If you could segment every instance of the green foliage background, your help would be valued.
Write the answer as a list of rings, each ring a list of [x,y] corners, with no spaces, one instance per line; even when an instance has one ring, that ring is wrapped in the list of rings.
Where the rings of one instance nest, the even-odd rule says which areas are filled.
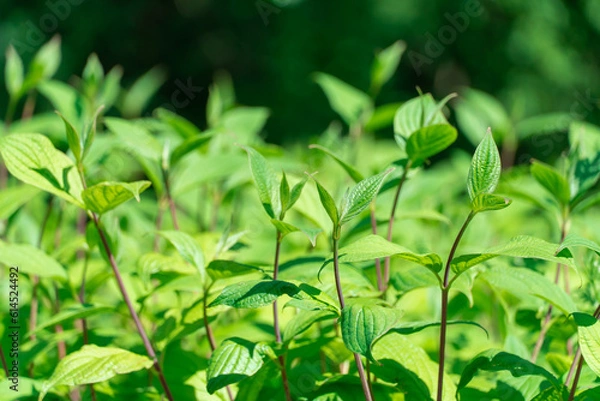
[[[207,88],[216,70],[224,69],[232,74],[240,104],[267,106],[272,112],[265,134],[271,142],[280,143],[318,135],[334,116],[320,90],[309,78],[314,71],[324,71],[367,91],[374,49],[386,47],[397,39],[406,41],[408,49],[426,55],[427,32],[436,37],[441,27],[449,24],[446,15],[464,11],[468,0],[398,0],[358,1],[279,0],[271,3],[241,0],[150,0],[116,1],[72,0],[69,13],[53,31],[43,32],[46,41],[55,33],[62,34],[64,58],[57,79],[69,79],[72,71],[81,71],[89,54],[96,51],[106,69],[120,63],[124,67],[126,83],[155,65],[163,65],[169,77],[152,106],[167,102],[177,87],[174,81],[191,79],[195,85]],[[385,87],[379,98],[382,104],[414,97],[416,85],[440,98],[466,84],[497,96],[517,119],[545,112],[575,110],[594,122],[600,122],[598,110],[583,103],[582,99],[600,97],[600,54],[596,51],[600,38],[600,6],[597,0],[568,1],[556,0],[517,1],[513,0],[481,0],[483,15],[470,20],[467,28],[417,75],[406,53],[391,84]],[[38,28],[45,15],[53,13],[45,1],[3,0],[0,6],[0,50],[12,43],[32,44],[27,39],[32,24]],[[208,91],[204,91],[179,113],[202,126],[204,106]],[[267,3],[277,8],[264,21],[259,9],[268,12]],[[51,0],[48,4],[71,4],[70,0]],[[1,96],[0,107],[5,107],[7,99]],[[390,130],[378,133],[389,138]],[[17,49],[26,58],[34,53],[25,54]]]

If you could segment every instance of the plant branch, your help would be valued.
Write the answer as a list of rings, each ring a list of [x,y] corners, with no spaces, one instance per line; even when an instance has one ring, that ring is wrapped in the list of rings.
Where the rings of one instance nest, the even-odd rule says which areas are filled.
[[[334,272],[336,287],[340,308],[343,310],[345,306],[345,302],[342,290],[338,258],[338,238],[341,227],[334,228],[334,231],[332,244],[333,248],[333,254]],[[373,397],[365,371],[359,354],[355,352],[353,354],[361,382],[364,395],[366,401],[373,401]]]
[[[6,376],[8,378],[10,374],[8,368],[4,352],[1,345],[0,346],[0,360],[2,364],[3,369]]]
[[[450,268],[452,259],[453,259],[459,244],[469,224],[475,215],[475,214],[472,210],[465,221],[456,237],[451,249],[446,263],[442,288],[441,307],[441,318],[440,335],[438,381],[437,392],[437,401],[442,401],[443,395],[444,370],[447,327],[449,293],[450,287]]]
[[[280,354],[278,358],[280,365],[283,385],[286,401],[292,401],[292,399],[286,367],[284,354]],[[282,339],[279,321],[279,313],[277,300],[275,300],[272,306],[273,312],[274,332],[277,344],[282,344]],[[274,260],[274,268],[273,279],[277,281],[279,270],[279,262],[282,238],[284,238],[278,229],[276,239],[276,244]]]
[[[543,322],[540,330],[540,334],[533,349],[532,353],[531,362],[535,363],[538,357],[544,342],[546,334],[550,326],[553,307],[552,305],[549,305]],[[561,230],[559,246],[563,243],[567,233],[567,224],[568,220],[567,217],[563,217],[561,225]],[[561,272],[563,269],[567,270],[569,268],[558,263],[556,267],[556,271],[554,281],[555,285],[559,283]],[[568,276],[568,271],[565,274],[565,278],[567,274]]]
[[[394,198],[389,220],[387,234],[386,238],[388,241],[392,241],[393,228],[397,206],[399,200],[400,194],[407,177],[408,172],[412,166],[412,162],[409,160],[405,167],[396,191]],[[386,257],[385,261],[384,272],[383,287],[383,291],[387,291],[390,275],[390,271],[391,257]]]
[[[384,292],[384,286],[382,273],[381,266],[381,262],[379,258],[375,259],[375,264],[377,283],[377,290]],[[373,234],[377,234],[377,225],[375,211],[375,204],[373,201],[370,206],[370,219],[372,231]]]
[[[169,207],[172,220],[175,230],[179,231],[179,226],[176,211],[176,206],[171,194],[170,181],[167,170],[163,169],[163,176],[165,187],[165,193]]]
[[[167,383],[159,363],[155,352],[150,342],[143,326],[130,298],[123,281],[122,277],[115,259],[103,230],[100,225],[97,215],[91,212],[91,216],[102,243],[107,255],[118,285],[120,291],[138,331],[148,355],[152,361],[168,400],[174,401],[173,397]]]

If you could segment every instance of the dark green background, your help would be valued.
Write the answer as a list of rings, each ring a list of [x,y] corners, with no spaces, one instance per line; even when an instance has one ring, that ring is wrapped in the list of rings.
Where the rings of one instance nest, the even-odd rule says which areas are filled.
[[[56,32],[63,38],[63,63],[56,78],[65,80],[81,71],[89,54],[96,51],[106,69],[118,64],[125,68],[124,84],[129,83],[153,66],[162,64],[170,76],[152,106],[163,104],[177,88],[175,80],[190,81],[196,86],[208,87],[216,70],[223,69],[232,73],[240,104],[265,106],[273,110],[266,131],[268,141],[280,142],[319,134],[336,115],[328,106],[325,96],[311,78],[313,71],[324,71],[366,91],[374,52],[400,39],[406,41],[408,49],[395,76],[378,97],[377,104],[402,101],[416,94],[415,85],[440,97],[465,85],[484,90],[500,98],[516,119],[542,112],[575,110],[584,119],[598,123],[598,107],[588,107],[585,98],[600,98],[600,1],[518,0],[481,0],[484,14],[470,20],[467,28],[417,75],[408,57],[408,50],[424,54],[429,34],[436,36],[448,21],[445,14],[463,12],[467,2],[452,0],[383,0],[363,1],[285,0],[271,2],[277,9],[264,21],[259,9],[267,10],[267,3],[250,0],[134,0],[128,1],[72,0],[42,1],[0,0],[0,49],[14,43],[26,62],[39,45],[31,41],[31,31],[52,20],[53,5],[62,5],[56,29],[41,30],[47,40]],[[207,89],[179,112],[204,127]],[[0,97],[0,107],[5,108],[7,99],[4,92]],[[390,128],[378,134],[392,136]]]

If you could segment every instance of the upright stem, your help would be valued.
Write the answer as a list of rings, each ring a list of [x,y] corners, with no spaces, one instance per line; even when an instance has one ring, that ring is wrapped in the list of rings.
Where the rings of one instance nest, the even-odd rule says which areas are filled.
[[[377,283],[377,287],[379,291],[384,291],[384,286],[381,267],[381,262],[379,258],[375,259],[375,263]],[[377,223],[375,213],[375,203],[372,201],[370,209],[370,219],[372,231],[373,234],[377,234]]]
[[[175,230],[179,231],[179,226],[177,217],[176,212],[176,208],[175,203],[171,195],[170,182],[168,175],[168,171],[163,169],[163,174],[165,186],[165,192],[169,206],[172,220]]]
[[[392,207],[388,224],[387,237],[388,242],[392,240],[393,227],[397,206],[402,188],[406,179],[408,172],[411,168],[412,162],[408,161],[405,167],[396,191]],[[386,291],[388,287],[390,272],[390,268],[391,258],[387,257],[385,260],[383,290]]]
[[[281,368],[282,380],[286,401],[292,401],[291,393],[287,373],[284,354],[281,354],[278,358]],[[274,332],[277,344],[282,344],[282,339],[279,321],[279,313],[277,300],[275,300],[272,306],[273,310]],[[283,237],[280,231],[277,231],[274,261],[274,268],[273,279],[277,281],[279,270],[279,262],[281,243]]]
[[[581,347],[579,347],[576,354],[572,365],[566,379],[565,384],[568,384],[571,375],[575,365],[577,365],[574,378],[573,377],[573,382],[568,400],[569,401],[573,401],[576,393],[578,383],[583,365],[584,358],[581,355]],[[600,319],[600,304],[596,309],[593,315],[596,319]]]
[[[531,360],[534,364],[538,357],[544,342],[546,334],[550,327],[553,306],[549,305],[543,322],[540,330],[540,334],[533,349],[532,354]],[[555,284],[558,284],[560,279],[561,270],[566,270],[565,279],[568,274],[568,267],[561,265],[563,264],[558,263],[556,267],[556,271],[554,281]],[[567,217],[563,217],[561,225],[561,233],[559,245],[563,243],[567,233],[567,225],[568,219]],[[568,285],[568,281],[566,281],[566,285]]]
[[[103,230],[100,225],[97,215],[91,212],[91,216],[101,240],[103,246],[116,279],[118,286],[139,334],[142,340],[148,356],[152,359],[154,367],[167,397],[169,401],[174,401],[173,397],[167,383],[159,363],[155,352],[150,342],[143,326],[130,298],[123,281],[115,259],[107,240]]]
[[[209,344],[212,354],[216,349],[216,343],[212,329],[209,323],[207,311],[207,297],[210,290],[210,285],[206,288],[205,288],[203,300],[203,321]],[[228,394],[229,401],[234,401],[234,397],[230,387],[226,385],[226,390]]]
[[[462,238],[469,224],[475,215],[475,213],[471,211],[461,228],[453,244],[449,254],[445,268],[442,288],[441,307],[441,319],[440,336],[439,361],[438,376],[437,397],[437,401],[442,401],[444,376],[445,356],[447,325],[447,315],[449,296],[450,284],[449,277],[451,262]]]
[[[342,290],[338,258],[338,239],[340,228],[338,227],[334,231],[332,243],[333,249],[334,277],[335,276],[336,289],[341,310],[345,308],[345,302]],[[373,397],[365,371],[359,354],[355,352],[353,354],[361,382],[364,395],[366,401],[373,401]]]
[[[0,360],[2,364],[3,369],[6,377],[8,378],[9,376],[9,372],[7,364],[5,357],[4,352],[1,345],[0,346]]]
[[[36,92],[34,91],[30,91],[28,95],[22,112],[21,119],[24,121],[29,120],[33,115],[35,107],[36,101]]]

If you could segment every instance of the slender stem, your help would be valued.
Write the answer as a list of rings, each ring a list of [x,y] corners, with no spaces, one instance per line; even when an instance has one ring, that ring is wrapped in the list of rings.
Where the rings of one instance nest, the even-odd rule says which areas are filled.
[[[565,384],[568,384],[571,375],[575,365],[577,365],[574,378],[573,377],[573,382],[568,400],[569,401],[573,401],[576,393],[578,383],[583,365],[584,358],[581,354],[581,347],[579,347],[576,354],[572,365],[566,379]],[[594,312],[593,316],[597,319],[600,319],[600,304]]]
[[[283,385],[286,401],[292,401],[292,399],[287,372],[285,359],[285,355],[281,354],[278,358],[280,365]],[[274,268],[273,279],[277,281],[279,270],[279,263],[281,244],[283,236],[280,231],[277,231],[274,261]],[[274,331],[275,337],[278,344],[282,343],[281,331],[279,321],[279,313],[277,300],[274,300],[272,307],[273,311]]]
[[[475,214],[472,210],[465,221],[456,237],[449,254],[445,267],[441,298],[441,320],[440,335],[438,381],[437,392],[437,401],[442,401],[443,391],[445,356],[447,325],[447,318],[450,284],[449,274],[451,262],[462,238],[469,224],[475,215]]]
[[[30,91],[28,95],[22,112],[21,119],[24,121],[29,120],[33,115],[36,103],[36,92],[34,91]]]
[[[203,321],[209,344],[212,354],[216,349],[216,343],[213,332],[208,319],[207,304],[207,300],[208,294],[210,290],[210,285],[204,290],[203,303]],[[231,388],[228,386],[226,386],[226,390],[230,401],[234,401],[234,397]]]
[[[531,360],[534,364],[538,357],[544,342],[546,334],[550,326],[553,306],[549,304],[542,326],[540,330],[540,334],[533,349],[532,354]],[[560,239],[559,245],[562,245],[567,234],[567,229],[568,219],[565,215],[562,220],[561,226],[561,230]],[[565,277],[568,275],[568,267],[561,265],[563,264],[558,263],[556,267],[556,271],[554,281],[555,285],[559,283],[561,272],[562,269],[566,270]]]
[[[334,233],[332,242],[333,252],[334,273],[337,293],[341,310],[345,308],[345,302],[342,290],[338,258],[338,242],[340,227],[334,228]],[[364,395],[366,401],[373,401],[373,397],[365,371],[359,354],[355,352],[353,354],[361,382]]]
[[[412,163],[409,159],[405,167],[396,191],[392,207],[388,224],[387,236],[386,237],[388,241],[392,240],[393,227],[397,206],[399,200],[400,194],[407,177],[408,172],[411,167]],[[385,260],[383,290],[386,291],[388,287],[389,280],[390,274],[390,270],[391,258],[387,257]]]
[[[158,209],[156,218],[155,223],[155,227],[157,232],[155,234],[153,244],[153,248],[154,252],[158,252],[159,250],[159,244],[160,236],[158,232],[159,231],[160,231],[162,227],[163,217],[165,210],[165,205],[161,198],[158,203]]]
[[[9,372],[4,352],[1,345],[0,346],[0,360],[2,364],[3,369],[6,376],[8,378],[10,373]]]
[[[167,383],[159,363],[155,352],[150,342],[143,326],[130,298],[124,283],[120,272],[103,230],[100,225],[97,215],[91,212],[91,216],[101,240],[103,246],[108,256],[109,261],[117,282],[118,286],[139,334],[142,340],[148,356],[153,360],[153,365],[157,373],[168,400],[174,401],[173,397]]]
[[[209,289],[208,287],[205,291],[205,294],[203,298],[203,321],[208,340],[211,351],[214,352],[216,348],[216,343],[212,329],[209,323],[207,311],[207,297]]]
[[[379,258],[375,259],[375,263],[377,283],[377,287],[379,291],[384,291],[384,286],[381,267],[381,262]],[[370,209],[370,219],[372,231],[373,234],[377,234],[377,225],[375,213],[375,203],[372,201]]]
[[[565,385],[569,385],[569,384],[571,380],[580,361],[579,360],[581,356],[581,348],[578,348],[574,356],[574,358],[565,380]]]
[[[167,171],[163,169],[163,175],[165,186],[165,193],[169,207],[172,220],[175,230],[179,231],[179,226],[176,211],[176,206],[171,194],[170,182]]]

